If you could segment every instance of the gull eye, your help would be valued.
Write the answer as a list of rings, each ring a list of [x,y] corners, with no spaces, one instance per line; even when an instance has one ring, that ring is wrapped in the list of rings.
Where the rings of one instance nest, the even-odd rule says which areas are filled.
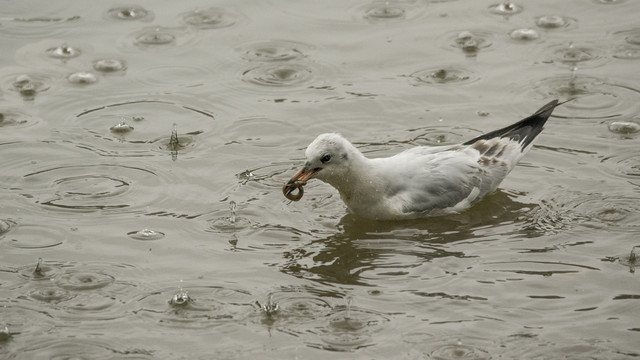
[[[330,154],[326,154],[322,156],[320,160],[323,164],[329,162],[331,160],[331,156]]]

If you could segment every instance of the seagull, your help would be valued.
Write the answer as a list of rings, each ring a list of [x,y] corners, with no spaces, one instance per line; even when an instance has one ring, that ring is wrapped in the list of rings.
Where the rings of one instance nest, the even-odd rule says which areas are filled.
[[[486,133],[460,144],[434,147],[420,146],[409,149],[390,157],[368,159],[353,144],[337,133],[320,134],[305,150],[306,163],[283,187],[283,194],[291,200],[299,201],[303,193],[302,187],[313,177],[325,182],[337,189],[349,212],[365,218],[377,220],[398,220],[423,218],[458,213],[467,209],[497,188],[507,175],[530,149],[534,140],[555,108],[562,103],[553,100],[528,117],[506,127]]]

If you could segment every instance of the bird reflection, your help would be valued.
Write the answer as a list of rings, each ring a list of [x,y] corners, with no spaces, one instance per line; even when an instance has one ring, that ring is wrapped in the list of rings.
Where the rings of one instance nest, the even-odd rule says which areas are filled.
[[[476,230],[513,224],[517,226],[505,226],[502,235],[511,235],[515,232],[525,237],[530,237],[532,229],[526,222],[524,215],[537,206],[512,200],[515,196],[499,190],[479,203],[473,208],[462,213],[426,219],[403,221],[373,221],[349,214],[344,216],[337,225],[339,230],[325,238],[313,240],[284,253],[286,261],[280,271],[297,277],[314,280],[324,284],[336,284],[374,286],[369,280],[377,274],[398,274],[407,273],[412,268],[439,258],[453,257],[462,258],[467,256],[462,252],[449,250],[449,244],[461,241],[477,242],[488,240],[475,234]]]

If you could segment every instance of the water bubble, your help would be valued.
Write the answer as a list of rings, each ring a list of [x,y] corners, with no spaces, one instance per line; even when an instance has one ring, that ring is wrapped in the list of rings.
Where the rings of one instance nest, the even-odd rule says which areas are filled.
[[[93,62],[93,68],[97,71],[105,73],[109,73],[123,71],[128,67],[125,61],[117,59],[100,59]]]
[[[151,21],[154,17],[153,13],[141,7],[137,6],[129,6],[125,7],[118,7],[109,9],[105,14],[106,19],[116,20],[135,21],[133,20],[147,21]]]
[[[518,29],[511,31],[509,35],[513,40],[524,41],[528,41],[538,39],[539,35],[534,29],[528,28],[521,28],[523,29]]]
[[[535,22],[538,27],[549,29],[565,27],[569,25],[570,21],[569,19],[561,16],[553,15],[548,15],[544,16],[537,17]]]
[[[70,83],[74,84],[83,85],[92,84],[96,82],[98,80],[95,74],[85,71],[79,71],[81,72],[76,72],[69,75],[68,75],[67,79]]]
[[[220,8],[211,8],[207,9],[199,9],[184,13],[180,15],[183,23],[201,30],[210,29],[215,29],[227,27],[234,25],[239,20],[240,16],[227,10]]]
[[[608,129],[612,132],[625,135],[636,133],[640,131],[640,124],[635,122],[627,121],[615,121],[608,124]]]
[[[454,37],[451,45],[461,49],[470,56],[474,56],[479,50],[491,46],[492,42],[488,39],[488,35],[482,32],[479,32],[466,30],[457,33]]]
[[[122,134],[130,132],[134,130],[134,127],[127,124],[123,121],[121,121],[121,122],[115,125],[110,128],[110,131],[114,133]]]
[[[504,1],[506,2],[491,5],[489,8],[492,13],[502,15],[511,15],[516,14],[522,11],[523,7],[514,3],[509,1]]]
[[[33,100],[36,95],[49,89],[49,85],[45,82],[48,80],[46,75],[31,74],[21,74],[17,75],[13,81],[11,81],[11,90],[15,91],[19,94],[26,100]]]
[[[69,59],[77,57],[81,55],[81,50],[77,49],[66,44],[56,47],[47,49],[45,52],[50,57],[58,59]]]
[[[164,233],[150,229],[146,228],[144,228],[144,229],[127,233],[130,237],[136,240],[147,241],[157,240],[162,239],[165,235]]]

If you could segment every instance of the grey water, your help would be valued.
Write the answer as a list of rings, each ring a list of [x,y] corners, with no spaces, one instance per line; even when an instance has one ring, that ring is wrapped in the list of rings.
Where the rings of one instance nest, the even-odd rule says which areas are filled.
[[[621,359],[640,357],[640,281],[635,271],[640,253],[640,5],[636,0],[441,1],[137,1],[129,3],[62,0],[2,1],[0,5],[0,359]],[[463,213],[407,222],[373,222],[348,214],[335,189],[312,180],[298,203],[283,198],[281,186],[302,164],[305,148],[320,132],[340,132],[370,157],[388,156],[417,145],[452,145],[521,119],[552,99],[573,100],[557,108],[533,148],[494,194]]]

